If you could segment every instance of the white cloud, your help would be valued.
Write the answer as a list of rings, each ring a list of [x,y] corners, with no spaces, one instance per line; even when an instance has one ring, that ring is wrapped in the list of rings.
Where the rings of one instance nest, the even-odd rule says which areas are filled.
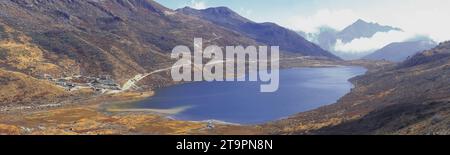
[[[351,24],[360,18],[357,14],[351,10],[347,9],[341,10],[337,10],[324,9],[317,11],[314,15],[310,16],[297,16],[293,17],[288,20],[289,21],[286,25],[292,29],[296,30],[300,30],[306,32],[312,33],[317,32],[319,27],[322,26],[328,26],[335,29],[340,30]]]
[[[390,31],[388,32],[382,32],[376,33],[373,37],[369,38],[363,38],[355,39],[349,43],[344,43],[340,40],[338,40],[335,46],[335,51],[337,51],[353,53],[368,52],[373,51],[380,49],[389,44],[395,42],[400,42],[405,41],[412,38],[416,36],[414,33],[410,33],[399,31]]]
[[[440,42],[450,39],[450,20],[446,20],[450,17],[450,1],[446,0],[405,0],[405,2],[396,1],[395,4],[386,7],[381,10],[377,11],[373,9],[363,13],[374,21],[380,22],[399,27],[408,32],[430,35],[429,36],[433,39]]]
[[[190,3],[190,7],[194,8],[195,9],[206,9],[207,7],[206,3],[204,1],[192,0]]]
[[[338,30],[340,30],[358,19],[363,19],[367,21],[376,22],[384,25],[388,25],[401,28],[407,32],[427,35],[436,41],[440,42],[450,40],[450,20],[446,20],[450,17],[450,0],[404,0],[400,1],[384,0],[380,0],[378,1],[373,1],[351,5],[345,5],[338,8],[330,9],[325,6],[316,10],[313,14],[308,16],[296,14],[289,18],[286,18],[281,24],[295,30],[299,30],[312,33],[317,32],[317,28],[324,25],[327,25]],[[337,1],[332,3],[341,4],[346,3]]]
[[[250,16],[253,12],[253,10],[249,9],[247,9],[242,7],[239,9],[239,13],[244,16]]]
[[[376,22],[382,25],[387,25],[401,28],[405,32],[398,32],[376,33],[373,37],[356,39],[349,43],[343,43],[339,40],[334,49],[343,52],[351,52],[355,53],[371,51],[379,49],[393,42],[399,42],[407,40],[418,35],[425,35],[438,42],[450,40],[450,20],[446,20],[450,17],[450,0],[404,0],[400,1],[382,0],[375,2],[358,3],[354,5],[340,5],[340,7],[333,7],[332,9],[319,3],[318,8],[312,14],[306,15],[297,14],[282,20],[281,24],[294,30],[298,30],[310,33],[314,33],[318,32],[318,28],[322,26],[328,26],[335,29],[340,30],[353,23],[358,19],[363,19],[370,22]],[[337,4],[342,4],[346,2],[334,2]]]

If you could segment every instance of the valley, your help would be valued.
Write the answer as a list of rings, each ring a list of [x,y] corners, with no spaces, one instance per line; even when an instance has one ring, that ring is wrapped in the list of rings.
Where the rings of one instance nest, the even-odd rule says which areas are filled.
[[[341,30],[321,27],[319,33],[298,32],[271,22],[255,22],[226,7],[170,9],[152,0],[2,0],[0,4],[0,135],[336,135],[449,135],[450,128],[450,41],[437,43],[427,36],[415,36],[404,41],[392,43],[364,54],[372,53],[362,59],[344,60],[340,52],[351,55],[354,49],[342,46],[343,51],[335,50],[338,43],[349,44],[354,41],[369,39],[382,33],[403,33],[404,29],[359,20]],[[245,96],[253,85],[200,85],[184,87],[188,82],[175,82],[170,76],[176,60],[171,58],[173,48],[180,45],[185,46],[191,50],[196,48],[192,43],[195,38],[203,38],[205,47],[210,45],[227,46],[280,46],[279,67],[291,75],[285,77],[287,91],[265,95]],[[238,98],[245,102],[252,102],[242,114],[252,113],[254,117],[232,118],[238,114],[219,113],[227,109],[237,111]],[[195,105],[207,107],[194,114],[208,114],[194,120],[175,117]],[[215,103],[203,96],[219,96],[226,88],[240,89],[234,96],[222,96],[223,101]],[[169,93],[169,97],[156,93],[173,87],[182,88]],[[174,102],[149,102],[157,97],[174,100]],[[279,107],[269,105],[279,101],[290,104]],[[193,66],[193,70],[202,70],[204,66]],[[230,118],[233,123],[228,123],[220,118]],[[261,62],[248,60],[245,65]],[[182,97],[199,99],[194,102]],[[257,110],[257,102],[264,103]],[[140,108],[136,103],[147,103]],[[225,63],[232,60],[223,60],[216,63]],[[217,105],[211,109],[205,104]],[[236,77],[241,75],[232,73]]]
[[[246,135],[263,134],[267,134],[259,125],[236,125],[219,122],[214,122],[214,128],[210,128],[210,122],[179,121],[166,117],[176,111],[151,109],[130,109],[128,104],[146,99],[154,95],[152,91],[134,88],[139,87],[138,82],[146,78],[138,75],[136,77],[129,80],[131,83],[128,91],[124,89],[126,85],[119,91],[96,91],[89,87],[82,89],[64,90],[63,87],[55,86],[63,92],[73,95],[73,98],[65,97],[63,101],[55,101],[45,100],[48,104],[39,104],[2,106],[1,110],[0,129],[1,134],[43,134],[47,135],[60,134],[151,134],[242,134]],[[298,57],[294,58],[286,59],[289,63],[281,61],[285,68],[300,67],[330,67],[344,65],[329,61],[307,60],[307,58]],[[171,68],[165,68],[146,74],[148,76],[164,72],[168,72]],[[84,90],[87,92],[82,96],[76,95],[76,91]],[[43,82],[48,80],[43,80],[35,79]],[[291,66],[288,64],[295,64]]]

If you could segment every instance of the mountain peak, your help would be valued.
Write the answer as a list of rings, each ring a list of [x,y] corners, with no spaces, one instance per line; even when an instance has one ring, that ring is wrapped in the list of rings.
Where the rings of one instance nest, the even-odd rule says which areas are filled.
[[[240,18],[240,15],[235,12],[227,7],[226,7],[220,6],[222,7],[215,7],[209,8],[202,10],[202,11],[212,14],[220,15],[225,16],[233,16],[237,17],[239,16]]]
[[[185,6],[184,8],[178,9],[176,10],[179,11],[195,11],[210,12],[231,13],[237,14],[235,12],[227,7],[222,6],[218,7],[212,7],[204,9],[199,9],[193,8],[189,6]]]
[[[198,10],[189,6],[185,6],[185,7],[177,9],[175,10]]]
[[[227,7],[223,6],[218,6],[220,7],[212,7],[204,9],[205,10],[216,10],[230,12],[235,12]]]
[[[220,6],[222,7],[213,7],[199,10],[199,9],[192,8],[190,7],[186,7],[181,9],[177,9],[176,11],[184,14],[191,15],[199,17],[210,20],[224,20],[225,23],[225,20],[231,24],[232,23],[244,23],[251,22],[251,21],[240,15],[227,7]]]
[[[380,32],[398,31],[402,31],[402,29],[390,26],[381,25],[377,23],[369,22],[366,21],[361,19],[359,19],[351,25],[342,30],[338,35],[338,38],[343,39],[341,40],[345,43],[351,42],[353,39],[362,38],[367,38],[371,37],[377,33]]]
[[[353,25],[347,26],[350,27],[361,26],[359,27],[363,26],[367,26],[365,27],[370,26],[377,26],[381,27],[383,26],[379,24],[374,22],[368,22],[362,19],[359,19],[352,24]]]
[[[399,31],[403,31],[399,28],[398,28],[390,26],[384,25],[380,25],[379,23],[373,22],[368,22],[362,19],[359,19],[351,25],[346,28],[357,27],[372,27],[382,29],[388,30],[389,28],[389,32],[391,30]]]
[[[364,24],[368,24],[368,22],[366,22],[366,21],[362,19],[358,19],[355,23]]]

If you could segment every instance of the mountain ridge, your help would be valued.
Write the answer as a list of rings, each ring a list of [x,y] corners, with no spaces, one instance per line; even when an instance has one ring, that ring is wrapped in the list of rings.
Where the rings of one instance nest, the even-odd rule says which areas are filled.
[[[0,22],[31,38],[31,43],[43,50],[45,56],[55,56],[67,58],[76,62],[81,71],[67,70],[68,74],[82,74],[96,76],[104,74],[112,75],[116,79],[121,82],[139,73],[143,73],[167,64],[170,60],[169,54],[173,47],[180,45],[187,45],[192,46],[193,37],[202,37],[206,39],[211,39],[221,35],[220,39],[215,40],[210,44],[229,45],[258,45],[254,40],[201,20],[180,14],[176,14],[173,10],[168,9],[150,0],[113,0],[109,1],[89,0],[72,1],[68,0],[56,1],[48,0],[36,1],[32,0],[20,1],[9,0],[0,2]],[[57,59],[52,59],[55,63],[59,63]]]
[[[361,19],[358,19],[357,21],[343,29],[337,34],[337,38],[342,40],[345,43],[351,42],[352,40],[362,38],[369,38],[379,32],[399,31],[403,31],[402,29],[393,27],[391,26],[381,25],[377,23],[369,22],[367,22]]]
[[[51,92],[60,92],[56,90],[65,85],[64,79],[70,79],[74,77],[85,77],[94,78],[108,76],[116,84],[120,86],[135,76],[171,66],[176,61],[170,58],[171,50],[178,45],[193,47],[193,38],[198,37],[213,40],[204,44],[227,45],[260,45],[255,40],[197,18],[177,13],[150,0],[62,0],[58,1],[50,0],[5,0],[0,2],[0,70],[4,71],[0,78],[5,79],[4,83],[10,85],[11,90],[17,91],[16,95],[4,95],[3,101],[18,100],[22,97],[29,98],[25,94],[27,89],[36,90],[36,94],[45,94]],[[172,84],[169,73],[165,72],[144,79],[136,89],[148,90]],[[52,97],[57,98],[62,93],[55,93],[55,95],[48,95],[48,102],[39,100],[23,100],[23,105],[30,104],[38,105],[54,101]],[[46,87],[51,90],[35,89],[32,83],[43,86],[48,85],[50,80],[53,87]],[[17,89],[14,82],[7,79],[21,79],[22,84],[16,84],[24,89]],[[15,102],[1,102],[8,105],[14,106]],[[7,88],[1,87],[0,92],[6,92]],[[68,96],[77,95],[75,91]],[[65,87],[66,91],[71,91]]]
[[[419,40],[421,41],[416,41],[396,42],[392,43],[376,51],[371,54],[364,57],[362,58],[364,59],[377,60],[386,60],[394,62],[401,62],[405,60],[409,57],[415,55],[415,54],[425,50],[429,50],[437,45],[438,44],[433,41],[429,40]]]
[[[280,26],[274,23],[267,22],[265,23],[257,23],[243,17],[232,10],[228,8],[224,7],[220,7],[210,8],[199,10],[187,7],[175,11],[183,14],[195,16],[202,19],[209,21],[215,24],[229,29],[246,35],[255,40],[262,43],[274,46],[280,46],[280,50],[294,53],[298,53],[302,54],[306,56],[320,56],[327,57],[335,59],[340,59],[327,51],[312,43],[308,41],[293,31]]]
[[[357,59],[369,54],[374,51],[366,51],[359,54],[355,54],[347,51],[339,51],[335,50],[335,46],[339,40],[340,41],[345,44],[350,42],[354,40],[354,39],[367,38],[373,37],[376,33],[384,32],[397,31],[403,31],[402,29],[390,26],[384,25],[379,24],[374,22],[367,22],[361,19],[357,20],[350,25],[341,30],[337,30],[330,27],[323,26],[319,28],[319,32],[314,33],[297,32],[302,35],[309,40],[317,44],[321,47],[344,59],[348,59],[350,60]]]

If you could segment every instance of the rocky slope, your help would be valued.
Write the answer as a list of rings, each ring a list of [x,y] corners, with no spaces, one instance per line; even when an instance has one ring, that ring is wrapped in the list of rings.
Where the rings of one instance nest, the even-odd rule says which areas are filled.
[[[13,104],[33,103],[37,103],[40,101],[51,102],[57,100],[57,98],[62,97],[68,96],[69,94],[65,92],[62,88],[59,88],[47,82],[38,80],[34,78],[21,73],[7,71],[0,69],[0,84],[2,88],[0,90],[0,106],[3,106]]]
[[[85,77],[100,77],[108,74],[117,84],[122,85],[136,75],[146,73],[171,66],[175,60],[170,59],[170,52],[176,45],[186,45],[192,47],[194,38],[203,38],[205,46],[211,44],[222,46],[235,45],[262,45],[267,43],[233,30],[217,25],[205,20],[166,8],[151,0],[50,0],[2,0],[0,4],[0,69],[9,72],[15,72],[37,79],[50,75],[54,78],[67,78],[81,75]],[[301,54],[337,58],[297,35],[294,41],[307,49]],[[150,76],[139,83],[145,88],[151,88],[163,86],[170,83],[170,75],[165,73]],[[275,28],[271,33],[281,32],[284,36],[291,36],[291,32],[278,26],[264,24],[259,26],[270,29]],[[237,21],[246,20],[237,15],[235,17]]]
[[[177,45],[188,45],[192,46],[194,37],[201,37],[205,40],[219,38],[210,42],[221,45],[254,45],[256,41],[198,19],[177,13],[150,0],[114,0],[110,1],[98,0],[81,0],[77,1],[69,0],[54,1],[50,0],[8,0],[0,2],[0,24],[12,28],[28,37],[31,44],[42,52],[42,59],[46,59],[50,62],[56,64],[61,63],[62,59],[66,59],[76,62],[74,66],[80,69],[65,69],[66,75],[79,74],[95,76],[107,74],[120,82],[137,74],[160,67],[169,61],[168,54]]]
[[[200,37],[204,39],[206,44],[229,45],[259,45],[252,39],[199,19],[174,12],[150,0],[62,0],[58,1],[50,0],[5,0],[0,2],[0,69],[2,73],[2,82],[11,85],[11,89],[6,87],[0,87],[2,93],[1,104],[12,104],[12,100],[24,103],[30,103],[35,101],[24,102],[37,95],[27,96],[28,90],[32,90],[37,94],[42,94],[42,98],[47,98],[45,94],[56,97],[60,90],[50,83],[40,84],[43,76],[49,75],[55,78],[71,77],[75,75],[82,75],[88,77],[98,77],[109,74],[117,82],[121,84],[138,74],[145,73],[170,66],[172,62],[169,55],[173,47],[181,45],[193,46],[193,37]],[[168,75],[159,75],[151,78],[147,81],[167,81]],[[16,93],[3,94],[14,89]],[[21,95],[25,100],[18,99]],[[41,90],[37,86],[42,86]]]
[[[30,37],[6,25],[0,21],[0,95],[0,102],[1,110],[3,111],[5,107],[32,104],[44,104],[62,101],[67,97],[71,97],[76,95],[80,95],[79,92],[71,94],[66,92],[63,88],[55,86],[53,83],[35,78],[43,74],[47,74],[55,76],[65,74],[66,71],[76,71],[80,69],[75,65],[75,61],[48,53],[43,49],[33,43]]]
[[[450,111],[449,107],[450,99],[450,59],[450,42],[446,42],[433,49],[417,54],[404,62],[396,65],[389,65],[377,70],[373,70],[365,75],[351,79],[356,86],[350,93],[342,98],[335,104],[297,115],[288,119],[269,124],[268,127],[277,133],[286,134],[450,134]]]

